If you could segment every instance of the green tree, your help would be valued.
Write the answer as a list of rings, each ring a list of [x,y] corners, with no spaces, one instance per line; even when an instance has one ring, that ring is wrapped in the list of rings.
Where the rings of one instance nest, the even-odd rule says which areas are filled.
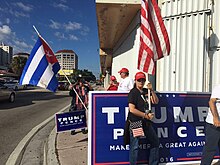
[[[12,60],[11,66],[13,73],[17,74],[19,77],[21,76],[22,72],[27,60],[27,58],[23,57],[14,57]]]
[[[74,70],[73,74],[71,74],[72,79],[76,81],[77,77],[80,75],[81,75],[83,79],[87,81],[92,81],[90,80],[95,81],[96,79],[96,78],[91,71],[89,71],[86,69],[82,70]]]
[[[89,71],[86,69],[85,68],[82,72],[82,77],[87,81],[92,81],[90,80],[95,81],[96,79],[96,78],[91,71]]]

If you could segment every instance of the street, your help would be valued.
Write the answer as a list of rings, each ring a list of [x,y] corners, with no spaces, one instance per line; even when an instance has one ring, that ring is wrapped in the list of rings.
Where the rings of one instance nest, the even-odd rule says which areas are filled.
[[[7,101],[3,102],[0,102],[0,135],[1,133],[0,140],[0,160],[1,164],[5,164],[9,156],[18,144],[25,136],[33,128],[57,112],[64,107],[70,104],[71,99],[68,95],[68,91],[60,91],[53,93],[47,90],[38,88],[31,90],[24,90],[18,91],[16,95],[16,99],[14,103],[8,103]]]

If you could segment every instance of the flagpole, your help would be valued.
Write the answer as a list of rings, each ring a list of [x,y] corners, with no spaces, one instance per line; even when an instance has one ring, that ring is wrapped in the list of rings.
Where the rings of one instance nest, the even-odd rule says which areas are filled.
[[[84,106],[85,110],[89,110],[87,108],[78,94],[74,87],[71,89],[73,89],[79,99],[83,106]],[[62,68],[61,70],[69,83],[71,86],[71,83],[69,79],[63,70]]]
[[[150,94],[151,92],[149,88],[148,90],[148,100],[149,110],[151,111],[152,110],[151,105],[151,98]],[[148,76],[148,82],[150,82],[149,79],[149,73]]]
[[[151,99],[150,96],[151,98],[150,93],[151,92],[149,88],[148,91],[148,100],[149,108],[150,112],[152,108],[151,107]]]
[[[52,50],[49,44],[47,42],[40,34],[34,25],[33,26],[33,27],[37,34],[48,46],[51,50]],[[53,52],[54,51],[52,51],[52,52]]]
[[[38,36],[42,36],[40,34],[34,25],[33,26],[34,29],[38,35]]]
[[[49,44],[47,42],[40,34],[34,25],[33,26],[33,27],[37,34],[48,46],[51,50],[52,50]],[[52,52],[53,52],[54,51],[52,51]]]

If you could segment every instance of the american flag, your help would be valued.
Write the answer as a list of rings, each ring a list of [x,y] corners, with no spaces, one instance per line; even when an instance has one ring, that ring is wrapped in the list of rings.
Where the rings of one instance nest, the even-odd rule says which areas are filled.
[[[138,69],[145,72],[149,74],[155,74],[155,61],[159,59],[169,55],[170,51],[170,44],[169,39],[162,17],[160,13],[160,10],[157,4],[156,0],[142,0],[141,3],[141,18],[140,39],[140,46],[138,60]]]
[[[130,129],[132,130],[133,136],[133,137],[137,137],[144,136],[144,133],[142,125],[142,120],[138,120],[140,121],[130,122]]]
[[[138,128],[132,129],[133,137],[140,137],[144,136],[144,132],[142,127],[140,128]]]

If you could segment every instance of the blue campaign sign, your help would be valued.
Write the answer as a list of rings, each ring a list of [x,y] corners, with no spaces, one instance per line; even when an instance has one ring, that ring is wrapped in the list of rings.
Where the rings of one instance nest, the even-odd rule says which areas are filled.
[[[152,110],[155,114],[154,123],[153,125],[160,140],[160,163],[179,164],[188,162],[190,164],[198,163],[201,159],[202,149],[205,143],[204,138],[205,140],[204,130],[205,118],[208,111],[208,102],[210,97],[210,93],[157,93],[158,97],[160,101],[158,105],[153,105]],[[90,103],[89,112],[89,139],[88,160],[88,164],[95,165],[129,164],[129,145],[123,146],[123,134],[125,122],[128,111],[128,93],[108,92],[91,92],[89,96]],[[144,138],[140,146],[139,158],[138,162],[145,164],[148,162],[148,150],[150,146]],[[219,159],[218,152],[215,157]]]
[[[62,113],[57,113],[56,116],[56,122],[57,132],[61,132],[65,131],[78,129],[81,128],[85,128],[87,126],[86,121],[86,117],[85,110],[82,110],[78,111],[74,111]]]

